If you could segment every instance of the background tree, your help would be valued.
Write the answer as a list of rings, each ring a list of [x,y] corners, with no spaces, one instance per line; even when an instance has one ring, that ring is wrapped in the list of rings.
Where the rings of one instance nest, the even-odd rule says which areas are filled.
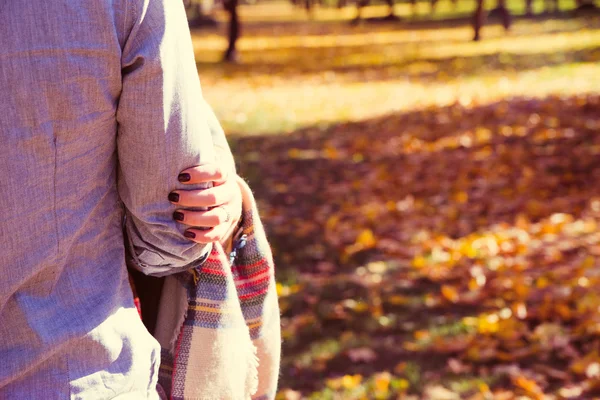
[[[189,26],[193,28],[210,27],[214,28],[218,25],[217,21],[209,14],[212,9],[212,4],[209,6],[207,6],[206,2],[195,0],[184,0],[184,4],[186,11],[188,19]]]
[[[224,61],[229,62],[235,62],[238,58],[236,46],[237,41],[240,35],[240,24],[238,10],[238,0],[225,0],[224,5],[225,9],[229,15],[228,40],[228,47],[224,55]]]

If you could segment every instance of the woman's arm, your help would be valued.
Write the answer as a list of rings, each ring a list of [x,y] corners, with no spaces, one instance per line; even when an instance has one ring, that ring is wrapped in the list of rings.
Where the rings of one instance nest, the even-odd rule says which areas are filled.
[[[184,233],[189,239],[200,243],[204,243],[220,241],[225,245],[237,226],[241,215],[242,201],[234,159],[223,130],[211,107],[203,101],[203,108],[207,117],[216,153],[218,163],[188,169],[179,174],[187,177],[184,181],[188,184],[195,185],[203,183],[211,183],[213,187],[205,190],[188,190],[174,191],[168,198],[180,208],[176,211],[184,218],[181,222],[191,226]],[[192,211],[191,209],[200,207],[209,208],[209,211]],[[196,229],[192,227],[203,227],[209,229]]]
[[[173,190],[202,189],[206,184],[189,185],[178,181],[177,177],[181,171],[193,166],[217,162],[217,156],[209,123],[213,116],[205,108],[195,63],[191,39],[182,2],[170,0],[130,0],[128,28],[130,32],[122,53],[122,91],[117,111],[118,131],[117,143],[119,162],[119,192],[126,209],[125,231],[128,237],[128,247],[135,266],[145,274],[159,276],[174,273],[199,265],[211,249],[211,244],[193,242],[184,236],[185,226],[172,219],[176,207],[166,199]]]

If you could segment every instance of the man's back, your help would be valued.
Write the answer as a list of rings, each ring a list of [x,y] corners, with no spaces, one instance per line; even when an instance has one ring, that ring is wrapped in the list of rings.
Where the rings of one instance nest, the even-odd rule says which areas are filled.
[[[138,391],[138,398],[145,398],[151,384],[147,377],[157,360],[157,346],[135,315],[124,266],[121,218],[116,185],[116,113],[121,84],[121,47],[125,40],[126,4],[112,4],[107,1],[77,1],[59,0],[26,2],[11,0],[0,3],[0,141],[0,186],[2,215],[0,222],[2,280],[0,284],[0,346],[3,361],[0,365],[0,398],[109,398],[123,391]],[[123,387],[135,381],[136,373],[138,387]],[[85,393],[92,386],[94,393]]]
[[[128,171],[122,179],[126,184],[136,176],[133,169],[141,148],[158,146],[159,155],[147,154],[148,162],[170,162],[164,152],[181,153],[179,146],[189,152],[183,163],[199,162],[197,149],[175,143],[163,126],[178,127],[177,123],[166,124],[166,118],[184,119],[182,107],[174,115],[150,105],[133,120],[119,119],[118,113],[133,114],[136,92],[142,99],[157,97],[140,91],[148,82],[133,86],[141,78],[151,81],[144,71],[151,62],[138,55],[131,55],[128,65],[123,59],[125,48],[145,41],[143,37],[127,42],[133,30],[143,31],[141,20],[152,1],[116,0],[79,1],[63,0],[27,1],[8,0],[0,2],[0,208],[0,274],[0,398],[22,399],[113,398],[124,393],[135,399],[156,396],[155,389],[159,346],[144,328],[134,308],[125,268],[122,229],[122,210],[117,189],[118,142],[122,168]],[[166,230],[175,228],[160,220],[167,212],[144,214],[160,207],[125,187],[125,202],[141,227],[164,223]],[[144,126],[144,115],[157,113],[159,132],[154,136],[147,132],[149,143],[142,142],[132,132],[137,125],[141,130],[151,131],[155,126]],[[205,250],[190,247],[189,241],[176,238],[184,244],[175,243],[176,259],[187,260]],[[128,68],[133,71],[131,88],[125,91],[124,77]],[[158,235],[153,232],[145,233],[136,227],[142,241]],[[204,127],[192,140],[206,144],[196,136],[210,137]],[[156,172],[155,180],[167,174],[176,178],[176,174],[166,170]],[[159,17],[166,7],[161,3],[155,10]],[[166,194],[158,193],[167,208]],[[153,22],[159,30],[165,21]],[[152,39],[139,52],[157,41]],[[174,171],[182,166],[171,162]],[[147,260],[158,258],[151,253]],[[162,68],[157,74],[167,75]]]

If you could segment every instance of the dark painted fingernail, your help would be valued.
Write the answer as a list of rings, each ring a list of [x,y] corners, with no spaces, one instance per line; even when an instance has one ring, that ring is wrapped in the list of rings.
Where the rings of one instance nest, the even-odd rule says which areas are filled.
[[[185,237],[193,239],[197,236],[196,235],[194,232],[189,231],[185,231],[184,234]]]
[[[182,173],[178,175],[178,178],[179,182],[187,182],[191,180],[191,177],[189,173]]]
[[[176,211],[173,214],[173,218],[177,221],[183,221],[184,219],[184,214],[180,212]]]
[[[169,201],[176,203],[179,202],[179,194],[177,193],[171,192],[173,193],[169,193],[168,197]]]

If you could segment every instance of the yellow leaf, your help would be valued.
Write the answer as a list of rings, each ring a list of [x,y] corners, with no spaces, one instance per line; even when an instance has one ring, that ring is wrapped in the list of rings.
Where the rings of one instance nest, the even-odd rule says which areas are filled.
[[[287,185],[282,183],[279,183],[274,186],[275,191],[279,193],[285,193],[288,191],[288,187]]]
[[[567,305],[563,303],[558,303],[556,306],[555,310],[557,314],[565,320],[567,320],[571,319],[572,315],[571,311],[568,305]]]
[[[499,322],[500,320],[498,314],[490,314],[486,315],[480,316],[478,320],[478,331],[483,334],[495,333],[498,332],[499,326]]]
[[[459,253],[469,258],[474,258],[478,255],[477,249],[473,247],[473,242],[469,240],[467,240],[462,242],[459,249]]]
[[[339,215],[333,214],[327,220],[325,226],[326,229],[330,230],[334,228],[336,226],[340,219]]]
[[[534,399],[539,400],[543,400],[544,394],[542,390],[536,382],[532,380],[526,378],[522,376],[517,376],[513,381],[516,386],[522,389],[530,396]]]
[[[371,248],[375,246],[376,242],[375,236],[374,236],[373,232],[369,229],[364,229],[358,236],[356,240],[356,243],[362,245],[364,249],[365,248]]]
[[[549,284],[550,283],[548,279],[548,278],[541,276],[543,277],[538,278],[536,282],[536,284],[537,288],[541,289],[546,288]]]
[[[392,295],[388,300],[389,303],[393,305],[403,305],[408,303],[409,301],[410,300],[406,297],[401,295]]]
[[[481,287],[477,279],[476,278],[472,278],[469,280],[468,287],[470,291],[475,291],[479,289]]]
[[[358,301],[360,302],[356,302],[355,306],[353,308],[354,311],[359,312],[364,312],[368,310],[369,308],[368,304],[362,301]]]
[[[468,194],[466,192],[462,191],[457,193],[453,196],[453,197],[456,202],[463,204],[467,202],[469,198]]]
[[[403,378],[402,378],[397,381],[397,386],[399,391],[403,392],[409,389],[410,385],[410,382],[407,380]]]
[[[423,341],[421,340],[426,340],[430,339],[430,332],[426,330],[418,330],[414,332],[414,336],[416,340]]]
[[[300,158],[301,151],[299,150],[301,149],[293,148],[288,151],[288,157],[292,159],[295,159]]]
[[[364,160],[364,156],[363,155],[359,153],[355,153],[354,155],[353,153],[352,159],[355,163],[362,162]]]
[[[342,386],[342,379],[340,378],[334,378],[332,379],[327,379],[326,382],[327,387],[334,390],[339,390]]]
[[[346,389],[351,389],[355,388],[360,384],[362,380],[362,376],[360,374],[356,374],[354,375],[345,375],[342,379],[342,386]]]
[[[384,394],[388,392],[390,383],[391,375],[389,372],[383,372],[376,375],[374,383],[375,389],[380,394]]]
[[[278,296],[281,296],[283,294],[284,290],[284,286],[280,283],[278,283],[280,282],[276,283],[276,289]]]
[[[443,285],[441,288],[441,292],[444,298],[445,298],[451,302],[454,303],[458,302],[459,298],[459,294],[457,290],[453,287],[448,285]]]
[[[324,152],[325,158],[332,159],[334,159],[338,158],[339,155],[337,149],[333,147],[326,147],[324,150]]]
[[[589,254],[584,260],[582,264],[582,267],[587,269],[593,267],[595,263],[595,259],[593,256],[589,256]]]
[[[417,268],[421,268],[425,266],[426,265],[426,261],[424,257],[420,256],[418,256],[414,258],[412,262],[413,267]]]
[[[484,382],[479,382],[478,384],[478,388],[481,393],[486,394],[491,394],[491,391],[489,385]]]

